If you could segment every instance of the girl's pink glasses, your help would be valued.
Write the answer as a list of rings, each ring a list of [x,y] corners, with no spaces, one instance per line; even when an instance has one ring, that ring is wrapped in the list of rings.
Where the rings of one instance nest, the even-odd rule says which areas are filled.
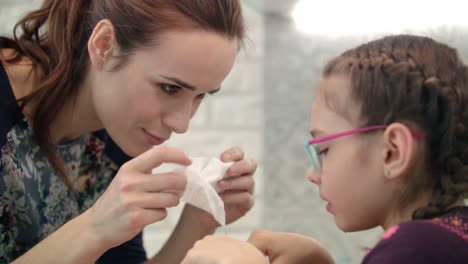
[[[371,126],[352,130],[339,133],[309,140],[306,140],[304,145],[308,155],[308,157],[311,162],[314,169],[317,174],[321,173],[322,165],[322,160],[319,151],[317,143],[318,143],[346,136],[365,132],[380,129],[384,129],[388,127],[388,125],[374,125],[376,126]],[[417,138],[424,138],[426,135],[426,133],[420,132],[415,132],[411,131],[412,135]]]

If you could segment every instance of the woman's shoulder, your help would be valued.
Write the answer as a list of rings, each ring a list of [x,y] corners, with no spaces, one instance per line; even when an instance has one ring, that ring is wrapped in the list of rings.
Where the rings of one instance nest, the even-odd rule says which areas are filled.
[[[445,214],[439,217],[432,219],[411,221],[397,225],[387,230],[378,244],[368,253],[364,259],[363,264],[369,264],[378,263],[382,264],[393,263],[465,263],[468,258],[468,207],[458,207],[450,210]]]
[[[0,63],[0,121],[0,148],[5,144],[6,140],[6,136],[10,129],[17,124],[20,119],[21,113],[15,101],[16,99],[15,95],[13,91],[6,69],[3,63]]]
[[[6,78],[8,81],[15,98],[20,98],[25,96],[32,92],[34,87],[35,81],[35,73],[33,70],[33,63],[28,58],[22,57],[18,61],[12,62],[7,61],[15,55],[15,51],[11,49],[0,49],[0,56],[5,75],[1,78]]]

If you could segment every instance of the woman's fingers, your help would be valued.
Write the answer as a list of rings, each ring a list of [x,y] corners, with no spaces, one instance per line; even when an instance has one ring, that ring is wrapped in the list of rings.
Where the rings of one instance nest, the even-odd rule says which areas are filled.
[[[180,197],[178,193],[172,192],[144,192],[137,195],[126,196],[121,198],[121,203],[123,208],[130,209],[134,208],[151,209],[160,209],[173,207],[177,206],[180,202]]]
[[[141,174],[137,173],[124,175],[125,179],[119,182],[119,190],[122,192],[133,192],[137,191],[148,192],[156,192],[168,190],[171,191],[180,191],[184,190],[187,182],[186,178],[183,174],[168,172],[170,173],[150,174]]]
[[[170,147],[162,146],[157,146],[159,147],[154,147],[128,162],[123,165],[124,170],[134,170],[143,173],[149,173],[155,168],[159,166],[163,163],[175,163],[187,166],[191,164],[191,159],[185,152],[180,149]]]
[[[218,182],[218,186],[224,191],[231,190],[243,190],[247,192],[252,194],[254,191],[255,186],[255,182],[254,178],[250,175],[245,175],[247,176],[234,177],[230,177]]]
[[[236,162],[229,168],[227,172],[229,176],[238,176],[243,175],[252,174],[256,171],[257,167],[257,161],[254,159],[245,159]]]
[[[97,201],[88,212],[92,216],[91,225],[99,234],[103,241],[107,241],[114,246],[119,244],[133,237],[145,226],[151,223],[164,219],[167,215],[166,208],[177,206],[179,204],[180,192],[185,189],[186,181],[185,176],[175,173],[151,174],[152,170],[163,163],[177,163],[183,165],[191,165],[191,160],[183,151],[179,149],[161,146],[152,148],[144,153],[121,166],[118,172],[105,192]]]
[[[126,218],[128,222],[123,224],[125,224],[129,227],[135,229],[134,233],[136,233],[140,232],[143,228],[150,224],[160,221],[164,220],[167,216],[167,210],[162,208],[157,209],[145,210],[140,210],[134,211]]]
[[[221,198],[226,206],[233,205],[238,205],[246,208],[250,208],[253,207],[255,200],[252,194],[249,193],[245,191],[226,191],[219,194]]]
[[[221,154],[221,161],[226,162],[238,161],[244,159],[244,152],[241,148],[237,147],[233,147],[225,151]]]

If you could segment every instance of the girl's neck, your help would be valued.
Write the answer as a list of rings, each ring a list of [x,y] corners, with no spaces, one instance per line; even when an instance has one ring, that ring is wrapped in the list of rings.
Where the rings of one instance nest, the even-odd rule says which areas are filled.
[[[401,202],[397,201],[393,211],[391,211],[385,222],[381,225],[384,230],[388,230],[390,227],[409,221],[413,220],[413,213],[419,208],[426,207],[429,202],[431,198],[431,194],[427,193],[420,196],[420,198],[411,204],[404,207],[401,206]]]
[[[402,210],[401,209],[389,217],[385,223],[381,226],[384,230],[388,230],[391,227],[405,222],[413,220],[413,214],[417,209],[425,207],[428,205],[432,196],[431,194],[427,194],[422,196],[419,200]],[[448,207],[447,210],[456,207],[461,206],[465,206],[464,199],[460,199],[455,203]]]

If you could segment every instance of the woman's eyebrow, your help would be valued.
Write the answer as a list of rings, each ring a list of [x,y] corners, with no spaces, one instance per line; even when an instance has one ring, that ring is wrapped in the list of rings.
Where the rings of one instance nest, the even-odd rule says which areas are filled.
[[[163,77],[176,83],[180,86],[184,88],[194,91],[198,89],[193,85],[189,84],[188,83],[177,78],[176,77],[162,76]]]
[[[179,85],[180,86],[184,88],[186,88],[192,91],[196,91],[197,89],[194,85],[188,84],[188,83],[177,78],[176,77],[162,76],[162,77],[172,81]],[[221,87],[218,88],[209,92],[208,93],[212,95],[220,91]]]
[[[221,87],[218,88],[209,92],[208,93],[208,94],[212,95],[220,91]]]

